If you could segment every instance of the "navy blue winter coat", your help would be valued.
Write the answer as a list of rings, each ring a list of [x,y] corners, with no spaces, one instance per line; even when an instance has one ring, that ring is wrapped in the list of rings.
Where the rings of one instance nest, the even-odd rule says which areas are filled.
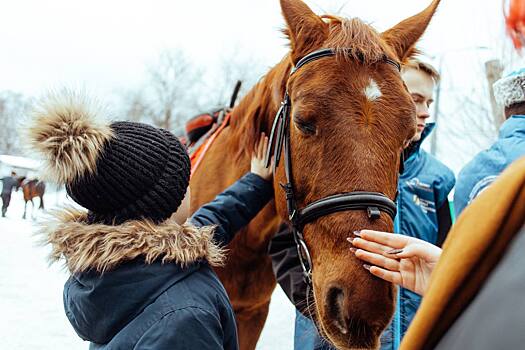
[[[137,221],[129,221],[117,226],[84,224],[85,213],[67,211],[61,214],[58,222],[50,232],[49,241],[53,244],[53,258],[65,257],[72,275],[66,283],[64,290],[64,304],[67,317],[80,337],[91,342],[90,349],[239,349],[234,314],[226,292],[210,265],[220,261],[222,252],[218,245],[225,245],[233,239],[235,233],[246,224],[266,205],[273,195],[272,184],[251,173],[246,175],[211,202],[198,210],[191,219],[192,224],[178,225],[170,219],[158,225]],[[216,225],[215,234],[209,225]]]

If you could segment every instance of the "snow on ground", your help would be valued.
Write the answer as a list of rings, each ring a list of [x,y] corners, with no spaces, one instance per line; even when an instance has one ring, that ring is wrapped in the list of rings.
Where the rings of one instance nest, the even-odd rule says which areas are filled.
[[[6,218],[0,218],[0,309],[2,313],[0,320],[0,349],[19,350],[33,349],[48,350],[65,350],[88,349],[88,343],[81,340],[75,333],[64,314],[62,300],[62,287],[67,278],[67,272],[59,265],[49,266],[46,259],[49,248],[36,245],[39,238],[34,235],[36,221],[21,219],[23,212],[23,201],[20,192],[14,193]],[[294,308],[279,287],[274,293],[267,322],[256,350],[284,350],[293,348],[293,332]],[[64,201],[64,196],[60,194],[50,193],[46,195],[46,206],[51,207]],[[28,204],[28,218],[31,214],[30,203]],[[41,213],[34,215],[40,217]]]

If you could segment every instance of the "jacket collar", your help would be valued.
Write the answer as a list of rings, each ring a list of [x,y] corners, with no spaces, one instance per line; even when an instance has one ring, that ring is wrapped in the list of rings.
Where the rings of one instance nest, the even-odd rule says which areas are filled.
[[[220,265],[224,258],[224,251],[213,243],[214,227],[206,227],[198,228],[188,223],[179,226],[174,220],[169,219],[157,225],[149,221],[128,221],[116,226],[86,223],[87,213],[72,209],[67,209],[55,215],[53,219],[46,223],[42,232],[44,236],[43,243],[52,245],[50,260],[54,262],[64,258],[67,266],[71,273],[78,273],[92,270],[102,273],[113,269],[121,263],[141,257],[148,264],[160,259],[163,263],[172,262],[185,266],[200,260],[207,260],[212,266]]]
[[[431,133],[434,129],[435,129],[436,125],[435,123],[429,123],[427,124],[426,124],[425,128],[422,133],[420,140],[417,141],[412,143],[411,144],[405,151],[405,161],[406,161],[414,155],[418,153],[419,153],[421,146],[424,141]]]
[[[525,134],[525,115],[514,115],[504,122],[500,128],[499,138],[501,139],[510,137],[516,134]]]

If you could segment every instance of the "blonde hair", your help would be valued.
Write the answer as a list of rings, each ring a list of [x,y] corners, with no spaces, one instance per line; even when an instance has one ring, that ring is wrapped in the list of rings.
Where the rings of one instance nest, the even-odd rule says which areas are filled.
[[[408,69],[414,69],[420,71],[421,71],[431,77],[437,85],[439,83],[441,78],[440,74],[431,64],[427,63],[415,58],[413,58],[404,63],[403,65],[402,72],[404,72]]]

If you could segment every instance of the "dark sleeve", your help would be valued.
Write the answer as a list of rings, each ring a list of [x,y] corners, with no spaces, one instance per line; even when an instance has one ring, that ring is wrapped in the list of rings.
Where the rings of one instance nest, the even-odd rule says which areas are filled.
[[[448,200],[445,200],[441,207],[437,209],[438,225],[438,231],[437,244],[440,248],[442,246],[449,232],[452,225],[452,220],[450,208]]]
[[[195,307],[188,307],[186,308],[174,311],[166,315],[146,331],[135,345],[134,349],[150,349],[167,350],[171,349],[184,350],[191,350],[195,349],[204,350],[210,350],[225,349],[224,344],[224,336],[221,323],[219,318],[205,310]]]
[[[302,269],[291,229],[288,224],[283,224],[276,235],[272,239],[269,246],[269,252],[272,262],[272,267],[278,283],[290,300],[299,311],[308,317],[307,307],[307,285],[303,278]]]
[[[217,225],[215,232],[214,237],[215,241],[222,245],[227,245],[238,231],[249,223],[264,207],[273,197],[273,188],[272,183],[253,173],[248,173],[219,195],[211,202],[203,206],[196,211],[190,219],[192,223],[199,227],[211,225]]]

